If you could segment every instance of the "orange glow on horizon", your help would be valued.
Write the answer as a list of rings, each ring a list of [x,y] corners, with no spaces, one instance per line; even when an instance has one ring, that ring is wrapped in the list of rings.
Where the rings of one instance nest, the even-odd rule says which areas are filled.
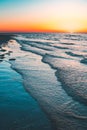
[[[33,24],[29,23],[23,23],[25,24],[21,23],[22,24],[18,23],[20,24],[17,23],[13,23],[9,25],[10,24],[2,24],[1,29],[0,27],[0,32],[67,32],[65,33],[70,32],[77,32],[80,33],[78,32],[86,33],[87,32],[87,28],[84,27],[83,29],[83,26],[80,24],[71,22],[67,23],[69,22],[65,22],[65,24],[62,24],[62,21],[61,24],[59,23],[58,27],[56,23],[50,23],[50,25],[48,21],[48,23],[37,23],[35,24],[31,23]]]
[[[39,6],[31,7],[30,11],[28,6],[27,8],[26,6],[25,10],[20,8],[16,9],[11,13],[11,9],[8,13],[8,15],[6,15],[6,12],[1,16],[0,21],[0,32],[81,32],[86,33],[87,31],[87,14],[86,16],[87,9],[87,5],[81,3],[80,4],[80,0],[78,0],[79,2],[77,2],[73,0],[72,2],[70,1],[68,1],[57,3],[56,2],[50,3],[50,6],[49,5],[49,3],[45,3],[45,6],[44,4],[40,6],[39,4]]]

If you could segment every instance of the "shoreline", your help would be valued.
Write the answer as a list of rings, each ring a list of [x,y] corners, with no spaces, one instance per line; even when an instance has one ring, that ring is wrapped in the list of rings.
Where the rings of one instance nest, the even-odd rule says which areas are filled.
[[[68,83],[67,80],[71,82],[72,81],[68,74],[68,70],[70,70],[71,74],[75,73],[75,72],[73,69],[74,66],[69,66],[74,62],[76,66],[77,64],[76,68],[79,64],[78,61],[72,61],[72,59],[70,63],[70,56],[68,59],[66,55],[66,58],[59,57],[61,58],[59,59],[56,58],[60,58],[55,54],[53,58],[52,56],[51,58],[52,54],[48,52],[43,49],[40,50],[37,46],[37,42],[35,47],[31,47],[32,42],[30,45],[26,45],[26,40],[22,42],[20,38],[19,41],[15,39],[13,42],[14,45],[13,48],[9,42],[9,48],[10,46],[13,50],[13,53],[11,53],[10,59],[14,59],[15,57],[15,60],[10,60],[9,63],[10,61],[13,65],[13,69],[15,69],[23,78],[24,87],[29,94],[36,100],[40,107],[46,114],[48,118],[56,128],[53,129],[56,130],[60,130],[58,129],[64,130],[62,129],[68,130],[83,129],[87,128],[86,122],[87,120],[87,110],[86,106],[83,105],[85,104],[80,103],[72,98],[72,96],[69,96],[63,88],[64,87],[59,80],[62,78],[62,81]],[[73,84],[71,84],[71,92],[73,88]],[[76,72],[80,72],[77,68],[77,70]],[[83,68],[85,66],[82,66],[82,70]],[[43,46],[42,48],[44,48],[44,43]],[[72,78],[74,78],[73,75],[72,76]],[[58,52],[62,53],[61,51]],[[59,69],[59,70],[56,69],[60,68]],[[67,74],[66,72],[67,69]],[[56,75],[59,74],[61,75]],[[77,96],[79,95],[74,95]],[[61,69],[61,73],[60,71]]]
[[[50,119],[49,115],[45,109],[43,107],[38,100],[32,93],[32,92],[29,91],[26,87],[24,83],[24,81],[23,82],[23,86],[25,90],[37,103],[42,112],[45,113],[46,116],[48,120],[51,124],[51,128],[48,130],[57,130],[57,127],[55,126],[55,122],[52,118]],[[22,76],[23,81],[24,80],[23,76],[22,72],[21,72],[11,64],[11,68]],[[43,63],[44,63],[44,62],[43,61]],[[47,65],[48,65],[48,64],[47,63]]]
[[[38,104],[38,103],[35,98],[33,98],[33,96],[30,95],[29,92],[26,92],[25,87],[24,86],[22,86],[23,88],[22,89],[24,89],[24,91],[26,92],[26,94],[29,95],[27,96],[28,99],[26,99],[26,101],[30,102],[28,101],[30,97],[31,100],[32,101],[32,106],[29,107],[29,104],[27,104],[28,106],[23,106],[26,107],[27,109],[29,108],[30,110],[32,107],[34,107],[34,104],[36,104],[36,108],[32,108],[35,109],[36,112],[36,114],[35,114],[35,112],[33,114],[31,110],[30,114],[32,114],[32,117],[29,120],[34,120],[34,122],[32,122],[32,123],[35,123],[36,122],[36,124],[33,124],[34,126],[32,126],[32,124],[31,125],[29,129],[36,130],[36,129],[42,129],[42,130],[51,130],[52,129],[52,126],[51,127],[50,121],[47,116],[42,110]],[[15,73],[18,73],[18,75],[23,76],[16,69],[13,68],[11,62],[13,62],[13,61],[7,61],[8,63],[5,63],[10,65],[10,69],[14,72],[15,71]],[[3,61],[0,63],[0,65],[6,62],[5,59],[3,58]],[[23,128],[23,130],[27,129],[26,127],[25,128]],[[12,129],[14,129],[15,126],[14,125]],[[25,109],[25,108],[22,108],[20,110]],[[21,94],[25,95],[22,92]],[[21,97],[22,99],[21,100],[23,99],[24,100],[23,97]],[[2,126],[3,127],[3,130],[4,130],[4,126]],[[18,129],[18,128],[15,128],[15,130]],[[15,90],[12,90],[12,91],[15,91]],[[21,113],[21,115],[24,113]],[[35,115],[37,115],[36,118]],[[8,121],[9,121],[9,118],[8,118]],[[9,126],[9,129],[10,129],[10,126]],[[11,115],[12,116],[12,115],[15,115],[13,114]],[[7,120],[5,119],[4,121]],[[19,83],[20,81],[18,81]],[[19,94],[18,96],[20,96]],[[9,112],[8,114],[10,114]],[[39,115],[37,115],[38,113]],[[7,124],[5,124],[7,126]],[[4,85],[4,82],[3,85]],[[14,101],[17,102],[17,101]],[[28,114],[27,114],[28,117]],[[14,88],[14,89],[16,89]],[[16,91],[18,91],[16,90]],[[36,102],[34,103],[34,102]],[[3,105],[1,104],[1,105]],[[18,115],[20,115],[18,114]],[[24,125],[22,124],[22,125]],[[6,129],[6,127],[5,128]],[[20,127],[19,128],[20,129]],[[21,128],[22,129],[22,127]],[[22,78],[22,77],[21,77]],[[9,83],[9,82],[8,82]],[[12,84],[13,85],[13,84]],[[23,84],[22,84],[23,85]],[[17,98],[17,97],[16,98]],[[15,99],[14,99],[15,100]],[[35,101],[34,100],[35,100]],[[17,106],[18,107],[18,106]],[[28,107],[28,108],[27,108]],[[7,108],[6,108],[7,109]],[[26,111],[27,112],[27,111]],[[14,112],[15,113],[15,112]],[[16,113],[17,114],[17,113]],[[10,116],[10,115],[9,115]],[[4,117],[3,117],[4,118]],[[25,122],[25,121],[24,121]],[[5,123],[5,122],[4,122]],[[26,122],[27,123],[27,122]],[[31,122],[30,122],[31,123]],[[20,124],[20,123],[19,123]],[[29,125],[29,124],[28,124]]]
[[[55,122],[52,118],[50,119],[49,115],[45,110],[43,106],[43,105],[40,104],[40,103],[34,94],[31,94],[33,93],[29,91],[25,85],[24,81],[23,74],[21,71],[16,68],[16,65],[15,68],[13,63],[9,63],[11,64],[11,68],[21,75],[23,80],[23,86],[26,92],[36,101],[40,108],[43,112],[44,113],[46,114],[47,118],[51,123],[51,127],[50,130],[52,129],[53,130],[57,130],[57,127],[55,126]],[[44,65],[46,63],[42,62],[42,60],[41,61]],[[49,66],[51,70],[51,67],[50,67],[48,63],[47,66]],[[42,56],[40,54],[41,60],[42,58]],[[25,50],[22,50],[20,47],[21,51],[23,51]],[[37,54],[35,54],[32,52],[35,56]],[[19,43],[18,42],[18,44],[19,44]],[[31,52],[30,51],[30,53],[31,53]],[[53,71],[54,71],[54,70],[53,69]]]

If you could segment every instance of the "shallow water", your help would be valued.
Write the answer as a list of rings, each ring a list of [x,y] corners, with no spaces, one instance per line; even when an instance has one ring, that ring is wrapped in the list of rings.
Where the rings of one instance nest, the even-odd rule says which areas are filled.
[[[51,126],[50,122],[47,118],[45,114],[42,112],[37,103],[25,90],[22,84],[22,77],[15,71],[11,69],[11,65],[8,62],[4,61],[0,63],[0,130],[34,130],[38,129],[47,130],[51,130]]]
[[[41,106],[42,108],[47,114],[53,123],[56,127],[55,129],[60,130],[87,130],[87,66],[86,62],[87,54],[87,35],[85,34],[72,34],[42,33],[30,33],[28,34],[19,34],[14,38],[16,39],[18,43],[14,42],[16,48],[15,50],[13,46],[13,52],[15,52],[9,56],[11,57],[15,57],[17,61],[11,62],[11,63],[13,67],[17,71],[22,75],[25,88],[38,102]],[[12,48],[12,47],[9,42],[9,47]],[[21,46],[18,46],[18,44],[21,45]],[[20,47],[21,47],[22,50],[20,50]]]

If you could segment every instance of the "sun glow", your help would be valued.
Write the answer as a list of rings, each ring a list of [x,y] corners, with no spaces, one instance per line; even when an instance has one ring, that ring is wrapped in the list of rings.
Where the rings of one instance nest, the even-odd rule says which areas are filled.
[[[70,32],[78,32],[82,30],[87,29],[87,18],[86,14],[87,10],[87,5],[83,6],[81,3],[71,2],[65,3],[67,2],[64,2],[60,4],[58,10],[58,12],[61,12],[60,15],[58,13],[58,19],[60,27],[60,29]]]
[[[81,23],[77,21],[71,20],[73,21],[67,20],[65,21],[60,23],[60,27],[61,29],[66,31],[67,32],[78,32],[84,29],[83,27],[84,27],[83,23]],[[86,28],[86,25],[85,26]]]
[[[67,23],[61,27],[63,28],[63,29],[68,32],[74,32],[79,31],[77,30],[81,27],[76,23]]]

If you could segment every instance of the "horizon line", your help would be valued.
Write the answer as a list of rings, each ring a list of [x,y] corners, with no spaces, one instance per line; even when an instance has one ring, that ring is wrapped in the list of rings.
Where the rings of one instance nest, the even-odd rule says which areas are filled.
[[[74,32],[62,31],[1,31],[0,34],[8,34],[13,33],[11,34],[18,33],[22,33],[20,34],[25,33],[75,33],[79,34],[79,33],[83,34],[87,34],[86,30],[85,32],[81,31],[83,32]]]

